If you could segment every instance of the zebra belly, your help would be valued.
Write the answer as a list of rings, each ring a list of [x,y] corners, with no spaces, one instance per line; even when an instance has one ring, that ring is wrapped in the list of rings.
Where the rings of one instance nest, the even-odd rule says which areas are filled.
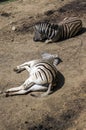
[[[33,92],[36,91],[47,90],[48,86],[49,85],[44,84],[46,85],[40,85],[36,84],[32,86],[29,90]]]
[[[42,84],[40,85],[47,84],[48,83],[47,79],[45,79],[43,80],[39,75],[37,79],[36,77],[32,75],[32,76],[29,77],[29,79],[30,81],[35,83],[36,84]]]

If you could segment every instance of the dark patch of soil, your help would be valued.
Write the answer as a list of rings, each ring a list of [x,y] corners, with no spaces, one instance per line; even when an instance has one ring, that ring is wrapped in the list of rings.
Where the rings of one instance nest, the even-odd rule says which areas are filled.
[[[82,15],[84,13],[86,13],[86,0],[76,0],[72,2],[71,2],[66,5],[65,5],[57,10],[59,11],[57,12],[63,13],[68,12],[66,13],[70,13]]]
[[[50,114],[46,115],[45,119],[43,119],[43,121],[39,124],[32,127],[28,127],[28,130],[66,130],[74,125],[74,122],[79,116],[84,107],[82,107],[86,104],[82,103],[83,102],[86,100],[82,99],[78,99],[74,100],[70,102],[69,102],[68,106],[68,110],[62,111],[64,112],[59,115],[59,116],[57,115],[56,117],[52,117],[48,115]],[[28,122],[25,123],[28,124]]]

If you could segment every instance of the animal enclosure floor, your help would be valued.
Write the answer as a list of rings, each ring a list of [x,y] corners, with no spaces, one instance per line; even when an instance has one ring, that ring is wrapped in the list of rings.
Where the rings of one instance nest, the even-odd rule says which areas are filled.
[[[46,52],[53,54],[58,54],[60,58],[64,61],[57,66],[57,67],[61,75],[61,81],[57,85],[57,89],[60,85],[60,89],[58,89],[52,94],[44,98],[40,99],[36,99],[30,96],[30,94],[26,95],[9,97],[7,98],[1,95],[0,96],[0,130],[85,130],[86,128],[86,0],[74,0],[76,1],[70,0],[38,0],[20,0],[4,4],[0,4],[0,91],[3,90],[21,85],[28,77],[28,73],[26,71],[19,74],[16,74],[13,70],[14,67],[25,62],[29,60],[40,58],[41,53]],[[33,38],[33,30],[32,26],[39,21],[48,21],[57,23],[64,18],[70,16],[78,16],[83,22],[83,27],[85,27],[80,35],[60,42],[49,44],[42,43],[40,42],[36,43],[32,40]]]

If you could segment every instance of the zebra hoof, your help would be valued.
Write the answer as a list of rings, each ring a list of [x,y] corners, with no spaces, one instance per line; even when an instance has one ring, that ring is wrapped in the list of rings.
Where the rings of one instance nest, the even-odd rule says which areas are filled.
[[[7,93],[6,92],[5,97],[9,97],[9,93]]]
[[[9,95],[9,93],[3,93],[4,98],[5,97],[8,97]]]
[[[16,68],[13,69],[14,72],[19,73],[22,71],[16,67]]]

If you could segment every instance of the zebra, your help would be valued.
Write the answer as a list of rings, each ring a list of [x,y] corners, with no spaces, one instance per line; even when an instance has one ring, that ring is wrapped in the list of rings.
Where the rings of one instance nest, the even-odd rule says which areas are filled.
[[[56,42],[61,40],[66,39],[73,37],[79,33],[81,31],[82,27],[82,22],[79,18],[75,17],[70,17],[68,18],[68,17],[66,18],[62,21],[57,24],[46,22],[37,22],[39,23],[35,24],[34,29],[34,35],[33,39],[35,42],[40,41],[44,42],[45,40],[45,43],[49,43]]]
[[[50,53],[46,53],[42,54],[40,59],[34,60],[29,61],[24,63],[20,65],[15,68],[14,69],[15,72],[19,73],[25,70],[27,70],[29,73],[29,77],[22,85],[18,87],[14,87],[6,90],[2,93],[6,95],[4,96],[8,96],[21,95],[36,91],[48,90],[46,92],[38,96],[36,95],[31,95],[34,96],[39,97],[43,97],[49,94],[50,94],[52,87],[54,87],[58,76],[58,71],[56,67],[56,65],[60,63],[61,61],[61,59],[57,56],[59,55],[48,54]]]

